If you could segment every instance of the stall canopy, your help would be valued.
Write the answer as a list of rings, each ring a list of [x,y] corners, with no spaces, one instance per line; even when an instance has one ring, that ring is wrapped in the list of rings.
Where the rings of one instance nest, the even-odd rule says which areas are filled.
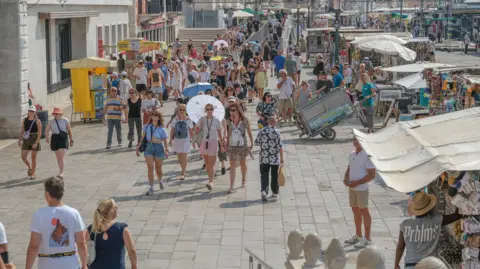
[[[234,10],[233,17],[254,17],[254,15],[250,13],[240,10],[236,10],[235,12]]]
[[[433,181],[442,173],[446,171],[467,171],[478,170],[480,166],[480,134],[478,124],[480,120],[480,108],[472,108],[456,112],[410,121],[398,122],[374,134],[367,134],[358,130],[354,130],[355,135],[365,151],[370,157],[380,176],[389,187],[401,192],[411,192],[422,188]]]
[[[398,66],[388,67],[386,68],[382,68],[382,71],[392,72],[407,73],[415,73],[422,72],[424,69],[429,68],[448,67],[452,67],[452,65],[438,63],[422,62],[417,62],[417,63]]]
[[[403,45],[407,43],[406,41],[396,36],[390,35],[373,35],[375,36],[359,37],[357,38],[351,42],[349,43],[356,44],[361,44],[368,43],[372,41],[383,41],[381,40],[391,41],[398,44]]]
[[[427,87],[426,82],[423,78],[422,79],[421,73],[415,73],[417,74],[410,75],[406,77],[400,79],[394,82],[393,83],[404,87],[408,89],[418,89],[425,88]]]
[[[374,40],[367,43],[359,44],[357,46],[360,50],[367,51],[374,51],[383,54],[398,56],[402,58],[407,61],[411,62],[415,60],[416,56],[416,52],[394,42],[387,40]]]
[[[101,68],[101,67],[105,68],[112,67],[116,66],[116,63],[106,59],[95,57],[89,57],[78,60],[74,60],[63,64],[63,69],[68,69],[89,68]]]

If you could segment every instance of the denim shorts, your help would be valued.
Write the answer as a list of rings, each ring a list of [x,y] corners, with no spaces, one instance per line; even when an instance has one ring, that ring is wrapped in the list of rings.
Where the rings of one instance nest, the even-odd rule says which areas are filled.
[[[165,152],[163,144],[158,144],[150,142],[148,142],[145,149],[144,154],[145,157],[153,157],[157,159],[165,159]]]
[[[161,86],[162,87],[152,87],[151,89],[153,93],[159,94],[163,94],[165,90],[165,88]]]

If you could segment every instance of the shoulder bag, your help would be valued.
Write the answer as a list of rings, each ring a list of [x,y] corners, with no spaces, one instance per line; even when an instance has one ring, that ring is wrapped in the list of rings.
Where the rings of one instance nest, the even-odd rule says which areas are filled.
[[[26,141],[27,140],[30,138],[30,133],[33,126],[36,122],[37,119],[34,119],[31,124],[28,130],[24,132],[23,137]],[[28,119],[26,117],[24,122]]]
[[[145,151],[147,144],[148,140],[147,142],[147,132],[145,132],[145,135],[143,139],[139,148],[139,152],[143,152],[142,153]],[[150,125],[150,130],[152,134],[151,134],[153,137],[152,126],[152,125]]]
[[[65,140],[66,139],[68,138],[68,133],[64,131],[61,130],[58,123],[57,119],[55,119],[56,124],[58,128],[60,137]]]
[[[89,265],[90,265],[95,261],[96,255],[96,237],[97,233],[94,233],[94,239],[93,241],[89,240],[87,243],[88,254],[87,263]],[[91,234],[94,232],[92,231],[90,234],[90,238],[91,238]],[[93,230],[93,226],[92,229]]]

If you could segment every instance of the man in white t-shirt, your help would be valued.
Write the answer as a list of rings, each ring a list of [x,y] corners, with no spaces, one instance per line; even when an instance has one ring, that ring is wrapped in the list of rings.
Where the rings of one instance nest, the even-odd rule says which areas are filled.
[[[353,143],[355,150],[349,156],[349,165],[344,177],[344,182],[345,186],[349,187],[349,202],[353,212],[356,231],[356,234],[351,238],[346,240],[345,243],[350,244],[354,244],[355,248],[363,248],[372,244],[370,236],[372,219],[368,209],[369,191],[369,182],[376,177],[376,169],[366,153],[356,138],[354,138]],[[365,237],[362,237],[362,222],[364,223],[365,229]]]
[[[51,177],[45,181],[44,185],[45,191],[45,196],[48,206],[38,209],[33,216],[31,226],[31,235],[26,260],[26,269],[32,269],[38,255],[38,269],[87,269],[87,264],[86,229],[82,219],[78,211],[71,207],[64,205],[61,200],[64,194],[64,181],[56,177]]]
[[[280,91],[279,96],[279,105],[281,118],[284,122],[288,119],[291,124],[291,114],[289,110],[293,108],[291,99],[294,91],[295,84],[292,78],[287,76],[287,72],[284,68],[279,71],[279,77],[277,85],[277,89]]]
[[[0,221],[0,259],[2,259],[4,264],[8,264],[9,262],[8,250],[7,243],[7,238],[5,229],[2,223]]]
[[[146,68],[145,69],[144,64],[142,60],[141,59],[138,63],[138,65],[134,70],[134,75],[136,79],[136,89],[138,93],[142,96],[143,96],[144,91],[148,90],[147,89],[147,82],[148,72]]]

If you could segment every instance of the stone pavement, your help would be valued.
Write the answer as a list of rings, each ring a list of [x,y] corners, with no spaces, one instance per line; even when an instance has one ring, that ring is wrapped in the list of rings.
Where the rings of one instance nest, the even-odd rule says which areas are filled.
[[[119,203],[118,221],[126,221],[133,235],[137,249],[139,268],[174,269],[227,269],[248,268],[248,257],[243,248],[248,248],[276,269],[284,268],[287,235],[291,230],[299,228],[305,233],[316,232],[323,240],[325,248],[334,236],[343,240],[350,236],[354,230],[352,214],[348,204],[348,193],[342,181],[348,160],[347,155],[353,149],[351,126],[345,124],[336,127],[338,135],[336,141],[326,141],[320,138],[298,139],[298,131],[293,127],[281,128],[286,150],[286,186],[282,187],[278,201],[261,202],[258,160],[249,160],[249,166],[246,189],[240,189],[240,172],[238,172],[236,185],[238,189],[231,195],[227,194],[229,182],[228,175],[217,177],[214,190],[210,194],[205,187],[207,172],[200,170],[202,163],[197,156],[191,154],[186,181],[179,182],[179,167],[174,157],[167,158],[163,169],[165,178],[169,179],[170,185],[165,191],[159,191],[157,183],[154,196],[144,196],[147,187],[146,166],[143,157],[137,158],[134,151],[125,147],[105,150],[106,136],[106,127],[101,123],[79,124],[73,128],[75,147],[67,152],[65,176],[66,190],[65,203],[78,209],[86,224],[90,224],[98,200],[111,197]],[[42,180],[57,173],[57,167],[54,155],[42,140],[43,149],[39,154],[37,180],[31,181],[26,179],[26,170],[20,158],[20,152],[15,143],[0,150],[0,221],[5,225],[8,236],[10,256],[19,268],[24,267],[31,217],[35,210],[45,205]],[[406,196],[384,186],[376,180],[371,187],[370,209],[373,218],[372,237],[375,244],[386,256],[390,269],[393,263],[399,224],[405,215]],[[348,246],[348,268],[354,268],[358,252]],[[170,101],[162,110],[168,116],[173,110],[174,103]],[[247,115],[254,118],[254,105],[249,105]],[[124,137],[128,125],[122,125]],[[251,124],[256,135],[256,124]],[[253,154],[258,155],[258,148]]]

